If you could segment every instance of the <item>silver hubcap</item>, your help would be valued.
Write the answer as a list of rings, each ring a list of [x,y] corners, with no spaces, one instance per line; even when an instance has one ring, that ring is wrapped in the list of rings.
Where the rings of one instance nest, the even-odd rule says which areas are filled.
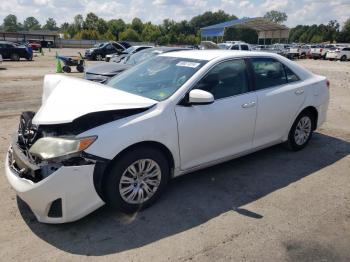
[[[154,160],[148,159],[141,159],[131,164],[123,173],[120,180],[119,185],[119,191],[121,196],[124,201],[130,204],[142,204],[153,196],[157,190],[160,184],[161,180],[161,170],[158,164]]]
[[[305,116],[300,119],[296,128],[294,136],[296,144],[299,145],[303,145],[308,139],[311,133],[312,123],[311,125],[311,120],[309,117]]]

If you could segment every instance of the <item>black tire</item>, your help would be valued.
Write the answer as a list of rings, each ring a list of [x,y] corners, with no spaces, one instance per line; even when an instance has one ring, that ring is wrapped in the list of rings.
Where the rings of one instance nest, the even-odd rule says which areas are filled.
[[[148,207],[156,201],[159,197],[166,186],[170,176],[170,168],[167,159],[162,152],[152,147],[139,147],[128,151],[121,156],[117,158],[111,166],[107,171],[103,180],[103,189],[105,198],[108,205],[119,210],[129,213],[135,212],[144,208]],[[160,168],[161,172],[161,180],[159,185],[154,194],[147,200],[141,204],[132,204],[127,202],[123,199],[119,190],[119,184],[123,174],[126,169],[136,161],[140,160],[143,159],[150,159],[156,162]]]
[[[66,66],[63,66],[62,70],[67,73],[71,73],[71,68],[69,66],[65,65]]]
[[[344,55],[339,59],[342,61],[347,61],[347,59],[346,55]]]
[[[80,65],[77,65],[76,68],[78,72],[83,73],[84,71],[84,66]]]
[[[103,55],[100,54],[96,54],[95,56],[95,60],[98,61],[102,61],[103,59]]]
[[[20,60],[20,56],[16,53],[12,53],[10,57],[12,61],[19,61]]]
[[[315,129],[315,117],[313,113],[309,111],[303,111],[296,119],[293,124],[291,128],[288,136],[288,140],[284,143],[285,147],[293,151],[298,151],[304,148],[309,142],[312,137],[313,132]],[[295,135],[296,133],[297,127],[300,121],[300,120],[305,117],[310,119],[311,125],[311,129],[309,134],[306,140],[302,144],[298,144],[296,141]]]

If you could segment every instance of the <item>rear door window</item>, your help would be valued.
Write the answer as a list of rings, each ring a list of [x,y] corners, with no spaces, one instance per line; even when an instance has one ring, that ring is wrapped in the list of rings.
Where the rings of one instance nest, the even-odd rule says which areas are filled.
[[[258,90],[277,86],[282,85],[287,83],[287,79],[283,64],[276,60],[272,58],[253,58],[250,59],[252,66],[255,78],[255,84],[256,90]]]
[[[241,50],[249,50],[248,45],[241,45]]]
[[[284,64],[285,74],[286,72],[287,82],[289,83],[299,81],[300,79],[293,71],[286,66]]]
[[[233,45],[231,48],[231,50],[239,50],[239,46],[237,45]]]

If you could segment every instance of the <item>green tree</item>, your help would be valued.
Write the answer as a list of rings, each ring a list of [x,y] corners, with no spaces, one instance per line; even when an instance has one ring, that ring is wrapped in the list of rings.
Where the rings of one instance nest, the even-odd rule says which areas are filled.
[[[161,32],[158,26],[154,25],[150,22],[149,22],[145,24],[142,33],[142,37],[143,41],[152,42],[158,42],[158,38],[161,36]]]
[[[139,34],[141,34],[143,30],[143,24],[141,20],[142,19],[140,19],[136,17],[136,18],[133,19],[131,24],[131,28]]]
[[[114,37],[114,40],[118,40],[118,35],[125,30],[126,26],[125,22],[121,19],[113,19],[107,22],[108,27],[108,31],[112,33]]]
[[[288,17],[286,13],[274,10],[272,10],[268,12],[264,15],[264,18],[266,18],[271,21],[276,23],[281,24],[286,21]]]
[[[339,33],[336,38],[337,42],[349,43],[350,41],[350,18],[346,20],[342,28],[342,29]]]
[[[44,24],[43,29],[55,31],[55,30],[59,30],[58,29],[56,22],[53,18],[48,18],[45,25]]]
[[[91,29],[83,29],[74,36],[74,39],[79,40],[85,39],[88,40],[96,40],[100,39],[100,36],[97,30]]]
[[[137,42],[141,40],[140,35],[134,30],[130,28],[129,28],[124,31],[120,33],[119,38],[120,40],[129,41],[133,41]]]
[[[200,28],[212,25],[219,23],[237,19],[237,17],[233,15],[230,15],[226,13],[222,10],[218,10],[217,12],[212,12],[210,11],[194,17],[189,22],[192,27],[193,27],[195,31],[199,30]]]
[[[23,27],[24,25],[24,30],[28,30],[26,31],[33,30],[37,30],[41,28],[39,21],[34,17],[30,16],[32,17],[28,17],[24,20]]]
[[[224,39],[225,41],[230,40],[240,40],[248,43],[253,44],[257,43],[258,39],[258,35],[256,31],[252,29],[244,27],[230,27],[225,30]]]
[[[17,17],[14,15],[12,14],[10,14],[6,16],[3,21],[3,30],[7,32],[16,32],[17,30]]]
[[[104,19],[100,18],[99,18],[97,22],[97,30],[100,35],[101,35],[105,34],[108,30],[108,25],[106,21]]]
[[[83,28],[84,22],[83,16],[81,14],[77,14],[74,18],[74,20],[73,24],[75,28],[76,31],[80,31]]]
[[[84,24],[84,29],[93,30],[97,30],[98,18],[99,20],[98,16],[91,12],[89,13],[88,13],[85,19]]]

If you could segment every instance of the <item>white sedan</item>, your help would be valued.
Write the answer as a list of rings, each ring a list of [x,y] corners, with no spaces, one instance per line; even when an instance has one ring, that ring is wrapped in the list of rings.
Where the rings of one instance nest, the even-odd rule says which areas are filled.
[[[316,75],[302,68],[295,63],[278,55],[268,53],[219,50],[183,51],[162,54],[136,66],[110,80],[107,86],[80,79],[57,75],[45,76],[42,105],[38,112],[26,112],[22,114],[18,133],[14,138],[7,155],[5,168],[8,180],[17,193],[30,207],[39,221],[49,223],[62,223],[77,220],[107,203],[111,206],[127,212],[132,212],[148,206],[160,196],[169,179],[277,144],[283,143],[292,150],[300,150],[305,147],[311,138],[313,131],[325,121],[329,98],[329,83],[325,77]]]

